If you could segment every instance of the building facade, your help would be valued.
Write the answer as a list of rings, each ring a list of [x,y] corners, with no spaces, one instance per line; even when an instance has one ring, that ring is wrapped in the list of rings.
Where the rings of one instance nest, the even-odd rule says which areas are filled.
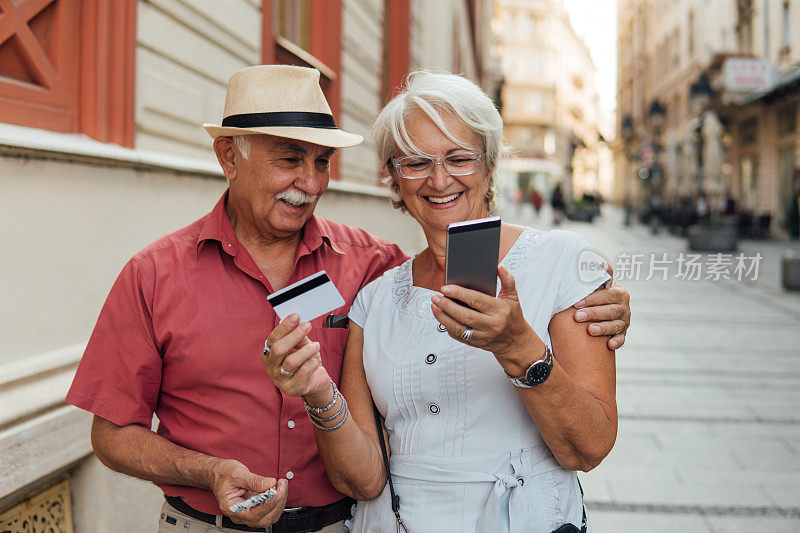
[[[496,50],[501,59],[503,82],[501,98],[506,140],[512,150],[512,156],[505,167],[507,186],[525,191],[534,186],[541,191],[550,190],[559,182],[570,196],[583,192],[596,192],[602,188],[602,176],[608,173],[608,148],[605,141],[610,132],[602,132],[606,121],[595,85],[596,70],[587,46],[574,30],[560,1],[553,0],[498,0],[495,4],[494,26],[496,37]]]
[[[207,213],[227,187],[201,123],[220,121],[228,76],[244,66],[265,63],[285,63],[317,67],[338,125],[365,136],[365,144],[337,154],[330,188],[316,210],[322,216],[365,228],[414,252],[422,241],[415,222],[389,206],[387,189],[378,186],[377,164],[368,130],[379,109],[411,68],[438,68],[460,72],[486,84],[486,43],[491,3],[478,0],[244,0],[187,2],[180,0],[54,0],[38,2],[0,2],[0,209],[2,242],[14,248],[0,258],[3,305],[0,309],[0,519],[0,529],[13,529],[30,517],[59,531],[99,532],[152,530],[162,498],[155,486],[112,473],[93,457],[88,439],[91,416],[62,402],[107,292],[126,260],[159,236],[186,225]]]
[[[800,3],[795,0],[763,1],[746,0],[658,2],[654,0],[618,0],[618,73],[615,157],[615,198],[645,212],[655,204],[678,210],[686,206],[703,209],[715,216],[735,204],[738,212],[745,215],[743,233],[780,235],[785,232],[785,206],[789,200],[791,168],[798,162],[797,91],[792,91],[794,74],[800,66]]]

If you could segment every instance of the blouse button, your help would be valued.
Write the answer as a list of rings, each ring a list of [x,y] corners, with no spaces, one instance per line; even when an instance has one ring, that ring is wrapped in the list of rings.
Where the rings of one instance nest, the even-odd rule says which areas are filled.
[[[426,363],[430,365],[431,364],[432,364],[436,361],[437,357],[436,355],[431,353],[426,356]]]
[[[440,411],[440,409],[438,405],[434,403],[433,403],[429,405],[429,409],[430,413],[435,415],[439,413]]]
[[[440,332],[444,332],[446,331],[446,327],[442,324],[438,324],[437,326],[437,330]]]

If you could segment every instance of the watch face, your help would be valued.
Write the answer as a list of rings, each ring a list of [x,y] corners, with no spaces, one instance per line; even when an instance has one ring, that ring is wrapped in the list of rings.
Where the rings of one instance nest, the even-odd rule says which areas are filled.
[[[530,367],[527,372],[525,377],[525,381],[529,385],[537,385],[543,383],[548,378],[552,368],[546,363],[539,361]]]

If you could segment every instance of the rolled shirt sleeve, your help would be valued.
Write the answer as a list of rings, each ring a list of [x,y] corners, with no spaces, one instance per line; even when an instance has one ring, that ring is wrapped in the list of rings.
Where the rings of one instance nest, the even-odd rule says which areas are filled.
[[[66,398],[66,402],[122,426],[138,424],[149,428],[156,405],[160,387],[163,361],[155,342],[152,318],[152,282],[148,283],[142,271],[144,265],[134,257],[126,264],[113,286],[103,307]]]
[[[589,243],[584,237],[571,231],[559,230],[556,237],[562,244],[562,260],[561,275],[553,312],[554,315],[570,307],[593,292],[612,278],[602,267],[603,258]]]

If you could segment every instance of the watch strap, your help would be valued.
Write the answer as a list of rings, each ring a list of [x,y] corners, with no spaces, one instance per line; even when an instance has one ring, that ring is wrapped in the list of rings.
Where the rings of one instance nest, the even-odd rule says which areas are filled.
[[[544,343],[545,351],[541,359],[533,362],[520,377],[514,377],[507,374],[507,376],[514,386],[521,388],[532,388],[542,383],[529,383],[527,380],[528,373],[531,367],[540,363],[543,363],[549,366],[552,371],[553,364],[553,357],[552,352],[548,345]]]

